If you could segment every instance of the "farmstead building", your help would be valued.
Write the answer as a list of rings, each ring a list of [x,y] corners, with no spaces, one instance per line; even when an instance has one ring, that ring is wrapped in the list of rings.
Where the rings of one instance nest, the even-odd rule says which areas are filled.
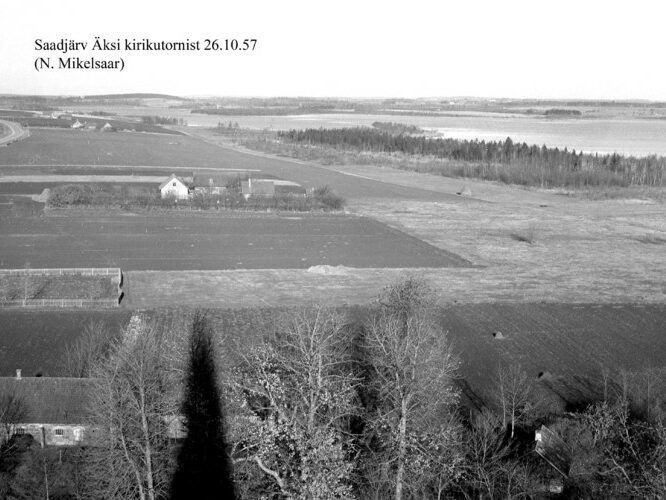
[[[242,183],[242,194],[247,198],[251,196],[275,196],[275,184],[273,180],[265,179],[255,179],[249,178],[248,180]]]
[[[169,178],[159,186],[162,199],[171,197],[182,200],[188,199],[190,190],[187,184],[180,178],[173,174]]]
[[[0,445],[14,435],[31,435],[35,441],[42,446],[72,446],[81,445],[98,446],[104,444],[104,433],[90,423],[88,412],[96,386],[97,380],[90,378],[38,377],[21,377],[21,370],[17,370],[16,377],[0,377]],[[171,439],[183,439],[186,435],[183,416],[177,414],[164,416],[167,437]]]
[[[226,185],[230,180],[228,176],[213,172],[203,172],[199,171],[193,173],[193,183],[195,192],[203,194],[214,195],[219,195],[226,191]]]
[[[85,418],[93,381],[89,379],[52,377],[21,377],[21,371],[17,370],[16,377],[0,377],[0,416],[2,416],[0,434],[0,443],[14,435],[29,434],[42,446],[69,446],[83,444],[86,429]]]

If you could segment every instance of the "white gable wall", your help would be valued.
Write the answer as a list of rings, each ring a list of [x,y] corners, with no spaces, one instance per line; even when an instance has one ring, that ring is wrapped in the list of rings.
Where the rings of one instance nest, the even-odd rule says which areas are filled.
[[[189,191],[188,187],[178,180],[174,178],[169,181],[165,186],[161,188],[161,197],[163,198],[172,197],[183,200],[188,198]]]

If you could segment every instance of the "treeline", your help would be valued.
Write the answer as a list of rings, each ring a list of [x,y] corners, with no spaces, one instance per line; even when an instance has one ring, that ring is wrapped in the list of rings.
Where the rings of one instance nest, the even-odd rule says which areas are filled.
[[[557,108],[553,108],[545,111],[544,114],[547,116],[583,116],[580,110],[573,109]]]
[[[278,132],[278,137],[284,141],[312,146],[319,145],[362,152],[399,153],[437,158],[455,163],[442,166],[440,173],[444,175],[454,175],[479,178],[517,184],[550,187],[618,186],[639,185],[661,186],[666,183],[666,158],[654,155],[640,158],[616,154],[586,154],[572,150],[516,143],[509,138],[504,141],[466,140],[447,138],[429,138],[402,134],[396,135],[388,132],[365,127],[351,128],[291,130]]]
[[[283,116],[290,115],[319,114],[334,113],[337,111],[334,105],[322,104],[317,105],[290,106],[262,107],[238,107],[200,108],[192,109],[191,113],[214,115],[233,116]]]
[[[377,121],[372,123],[372,127],[378,130],[389,133],[394,134],[423,134],[424,130],[414,125],[407,125],[399,123],[391,122],[381,122]]]
[[[155,116],[142,116],[141,120],[143,124],[154,125],[179,125],[183,126],[188,124],[184,119],[180,118],[173,117]]]
[[[561,492],[560,498],[661,498],[666,490],[665,370],[653,369],[635,373],[604,374],[604,396],[568,413],[541,392],[539,382],[516,365],[487,367],[497,373],[482,410],[465,409],[460,388],[459,360],[445,332],[436,325],[432,289],[421,280],[407,279],[386,288],[362,316],[319,306],[288,310],[272,319],[251,340],[215,334],[208,317],[179,310],[172,321],[159,321],[138,313],[119,337],[95,326],[67,351],[72,376],[93,377],[95,389],[89,409],[95,446],[76,448],[48,457],[36,442],[28,451],[0,447],[0,492],[12,498],[42,498],[50,480],[51,498],[162,499],[193,498],[289,499],[554,498],[553,489]],[[178,415],[184,416],[185,435],[177,431]],[[536,431],[540,431],[540,454],[535,453]]]
[[[158,190],[154,187],[122,186],[118,189],[96,184],[71,184],[57,186],[49,190],[46,204],[50,208],[86,208],[91,207],[118,208],[126,210],[141,209],[147,210],[172,209],[211,210],[243,210],[264,211],[269,210],[295,212],[324,211],[337,211],[343,208],[347,201],[327,186],[321,186],[314,189],[305,196],[291,192],[287,188],[285,192],[276,191],[275,195],[245,197],[240,191],[240,179],[231,179],[226,190],[219,194],[209,194],[205,192],[195,192],[189,199],[179,200],[173,197],[162,198]]]

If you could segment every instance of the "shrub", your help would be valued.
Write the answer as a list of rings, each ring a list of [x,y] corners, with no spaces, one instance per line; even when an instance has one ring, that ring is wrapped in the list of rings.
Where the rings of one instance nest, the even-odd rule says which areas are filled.
[[[50,190],[49,196],[47,202],[48,206],[61,207],[76,205],[87,205],[92,203],[93,199],[93,191],[91,186],[87,185],[73,184],[69,184],[70,185],[57,186]]]
[[[345,199],[336,193],[327,185],[313,189],[313,198],[325,209],[338,210],[342,209],[345,203]]]

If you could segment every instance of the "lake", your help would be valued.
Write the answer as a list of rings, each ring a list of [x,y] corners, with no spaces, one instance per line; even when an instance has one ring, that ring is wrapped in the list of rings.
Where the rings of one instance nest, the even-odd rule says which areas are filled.
[[[223,116],[194,114],[185,109],[138,107],[110,107],[104,109],[123,115],[155,115],[182,118],[191,126],[215,127],[219,122],[237,122],[241,127],[272,130],[329,127],[347,127],[370,125],[376,121],[390,121],[419,126],[434,131],[442,137],[465,139],[504,140],[508,135],[515,142],[581,150],[592,153],[618,153],[627,155],[644,156],[652,154],[666,155],[666,120],[583,118],[576,119],[562,118],[547,118],[521,115],[499,115],[491,113],[483,113],[461,116],[433,116],[371,115],[342,113],[286,116]],[[81,107],[82,111],[92,107]]]

